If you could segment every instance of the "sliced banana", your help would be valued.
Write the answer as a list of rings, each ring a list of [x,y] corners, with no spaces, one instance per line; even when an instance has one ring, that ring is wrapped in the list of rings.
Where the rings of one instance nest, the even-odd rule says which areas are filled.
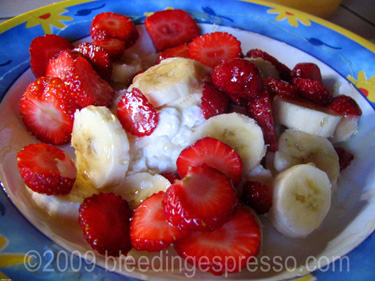
[[[243,164],[243,173],[246,174],[248,173],[259,164],[266,152],[266,147],[264,142],[262,130],[259,126],[253,119],[238,113],[231,113],[227,114],[222,114],[210,118],[194,129],[193,133],[190,139],[191,144],[204,137],[213,137],[225,143],[233,148],[241,157]]]
[[[137,75],[133,80],[133,82],[129,89],[136,88],[140,89],[142,92],[155,107],[159,107],[198,91],[202,88],[201,78],[211,72],[211,69],[194,60],[183,58],[170,58],[162,61],[161,63],[150,68],[146,71]]]
[[[292,167],[284,171],[277,176],[274,183],[273,198],[273,204],[268,214],[268,217],[276,229],[285,236],[293,238],[303,238],[307,236],[320,226],[329,211],[331,203],[331,185],[327,174],[314,166],[307,164],[301,164]]]
[[[269,78],[270,77],[276,79],[280,79],[279,73],[274,65],[268,61],[261,58],[252,58],[246,57],[243,59],[245,59],[255,64],[258,68],[261,74],[263,79]]]
[[[127,136],[116,116],[112,114],[107,107],[88,106],[75,113],[75,117],[72,135],[72,145],[75,149],[77,172],[77,177],[76,181],[78,185],[89,185],[96,188],[101,188],[109,186],[115,186],[121,183],[124,178],[128,168],[130,158],[129,153],[129,144]]]
[[[309,104],[297,101],[287,100],[279,96],[275,96],[272,106],[275,121],[289,128],[320,136],[327,138],[333,136],[334,133],[342,117],[339,115],[335,115],[321,109],[314,107]]]
[[[118,194],[128,201],[129,205],[134,209],[144,201],[148,197],[155,193],[162,191],[166,191],[171,184],[166,178],[158,174],[154,175],[148,173],[142,172],[144,173],[138,173],[127,177],[122,185],[117,187],[112,191],[117,194]]]
[[[330,138],[331,142],[334,143],[349,141],[352,136],[357,132],[358,127],[358,123],[359,117],[357,116],[343,116],[341,120],[336,129],[332,138]]]
[[[332,184],[335,185],[338,179],[340,172],[338,156],[332,144],[328,139],[299,131],[288,129],[280,137],[278,143],[278,150],[275,154],[274,159],[274,167],[278,172],[283,171],[294,165],[300,164],[313,163],[320,169],[326,172]]]

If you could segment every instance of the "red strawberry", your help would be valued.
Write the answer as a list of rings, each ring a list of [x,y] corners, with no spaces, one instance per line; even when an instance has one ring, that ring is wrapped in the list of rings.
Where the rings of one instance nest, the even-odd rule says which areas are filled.
[[[322,78],[321,73],[319,68],[316,64],[312,63],[298,63],[293,69],[291,73],[293,77],[306,78],[320,82],[322,81]]]
[[[348,167],[350,165],[354,158],[354,155],[350,152],[341,147],[335,147],[336,152],[339,158],[339,162],[340,170],[341,171]]]
[[[211,75],[212,83],[218,88],[229,95],[232,99],[241,98],[252,98],[258,96],[262,91],[263,86],[262,79],[260,72],[257,66],[253,63],[247,60],[238,58],[236,59],[228,60],[223,63],[215,68],[214,69]]]
[[[178,227],[183,230],[190,230],[211,231],[222,226],[232,215],[237,203],[237,199],[236,192],[230,180],[224,175],[215,169],[204,164],[201,166],[191,167],[185,177],[168,188],[163,202],[165,214],[169,222],[173,225]]]
[[[180,179],[179,175],[178,175],[174,173],[168,172],[163,172],[165,173],[160,174],[164,177],[172,184],[174,184],[177,180],[181,180]]]
[[[157,126],[158,122],[158,115],[154,107],[142,93],[139,89],[134,88],[129,92],[125,91],[121,99],[118,104],[118,110],[117,114],[118,118],[125,130],[137,136],[143,136],[150,135],[154,130]]]
[[[65,77],[67,70],[69,70],[73,65],[75,60],[82,55],[78,52],[73,50],[65,50],[60,52],[58,56],[56,58],[52,58],[50,59],[46,69],[46,76],[49,77],[58,77],[63,80]]]
[[[329,92],[325,86],[321,83],[317,81],[306,78],[293,78],[292,80],[292,84],[296,86],[298,88],[298,92],[300,96],[306,99],[311,101],[316,104],[323,106],[328,104],[331,100],[331,96]]]
[[[263,134],[265,142],[268,146],[268,151],[274,152],[277,151],[277,142],[274,127],[274,122],[272,112],[272,107],[270,98],[267,90],[264,90],[262,94],[255,98],[249,100],[247,106],[247,112],[250,117],[257,121],[258,125],[261,127]]]
[[[129,48],[134,45],[138,38],[139,34],[134,24],[130,18],[124,15],[118,14],[111,12],[104,12],[95,16],[91,23],[90,36],[95,40],[101,40],[109,38],[116,38],[121,40],[125,43],[125,47]]]
[[[68,102],[68,93],[61,79],[50,77],[39,77],[36,81],[31,83],[22,97],[19,105],[20,107],[20,113],[27,128],[41,141],[55,145],[59,145],[67,143],[70,141],[73,124],[73,117],[74,113],[77,108],[74,103]]]
[[[167,222],[162,203],[165,193],[166,192],[161,191],[158,193],[154,194],[147,198],[144,202],[135,209],[130,226],[130,234],[132,246],[137,250],[144,251],[158,251],[167,248],[173,242],[187,235],[187,232],[182,231]]]
[[[58,55],[60,51],[67,49],[72,49],[74,48],[73,44],[64,38],[63,37],[51,34],[46,35],[34,38],[30,45],[29,51],[30,53],[30,59],[31,69],[36,77],[45,76],[46,70],[48,63],[49,59],[53,57]]]
[[[242,175],[242,160],[236,151],[228,145],[214,138],[206,137],[199,140],[196,143],[182,151],[179,156],[176,163],[178,173],[183,179],[189,171],[189,168],[205,164],[221,172],[232,180],[233,184],[237,185],[241,181]]]
[[[241,47],[241,42],[232,35],[225,32],[212,32],[214,33],[205,34],[199,37],[195,38],[189,46],[189,57],[198,61],[205,65],[210,67],[214,67],[220,64],[225,61],[231,60],[242,56]]]
[[[201,102],[203,115],[205,119],[209,119],[209,118],[220,114],[227,113],[229,109],[230,103],[229,97],[224,93],[215,87],[212,83],[208,82],[205,82],[202,95]]]
[[[68,194],[71,190],[75,181],[76,175],[76,170],[75,165],[67,153],[56,147],[43,143],[38,143],[26,146],[21,151],[17,153],[17,162],[19,171],[24,182],[29,188],[36,192],[49,195],[63,195]]]
[[[199,30],[197,25],[190,15],[186,12],[182,10],[178,9],[168,10],[158,11],[146,18],[145,22],[145,26],[148,33],[157,52],[158,51],[162,51],[166,49],[178,46],[185,43],[191,42],[193,38],[197,37],[199,34]]]
[[[79,222],[84,234],[86,241],[90,244],[93,249],[97,250],[100,254],[114,256],[126,255],[132,249],[130,238],[130,219],[132,215],[132,211],[126,200],[122,199],[121,196],[110,193],[100,193],[87,198],[84,200],[79,209]]]
[[[264,82],[270,95],[272,98],[272,100],[275,95],[279,95],[283,98],[287,98],[294,99],[298,98],[298,89],[293,85],[283,81],[281,81],[270,77],[266,79],[265,78]]]
[[[331,102],[327,105],[327,109],[331,110],[341,115],[348,115],[361,116],[362,114],[361,108],[359,106],[354,99],[348,96],[343,95],[339,95],[339,96],[334,97]]]
[[[124,41],[121,40],[116,38],[108,38],[100,40],[95,40],[91,43],[94,45],[104,48],[111,58],[111,59],[115,61],[120,59],[122,56],[126,48],[125,45]]]
[[[259,252],[261,243],[261,232],[256,217],[242,207],[239,207],[233,217],[220,228],[210,232],[194,232],[187,236],[175,242],[175,248],[178,254],[188,262],[194,265],[204,272],[209,272],[215,275],[221,275],[225,273],[235,273],[240,271],[246,267],[248,263],[252,262]]]
[[[253,49],[249,51],[245,54],[249,57],[254,58],[261,58],[268,61],[274,65],[278,71],[282,80],[286,81],[290,81],[291,77],[291,70],[285,65],[280,62],[274,57],[267,53],[259,49]]]
[[[189,57],[188,50],[188,45],[189,44],[185,43],[184,44],[174,47],[163,50],[165,51],[160,52],[157,62],[158,63],[165,59],[175,57],[180,57],[187,58]]]
[[[272,190],[267,186],[259,182],[253,181],[248,181],[243,184],[242,198],[244,202],[250,206],[259,214],[263,214],[268,212],[272,205]]]

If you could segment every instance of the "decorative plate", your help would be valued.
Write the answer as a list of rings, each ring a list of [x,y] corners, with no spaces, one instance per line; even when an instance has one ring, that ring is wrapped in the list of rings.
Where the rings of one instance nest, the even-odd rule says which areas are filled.
[[[276,279],[299,278],[303,280],[338,280],[342,279],[367,280],[375,278],[373,254],[375,250],[375,194],[375,111],[375,46],[352,33],[316,17],[279,5],[257,1],[186,1],[158,1],[144,0],[140,1],[73,0],[61,2],[23,14],[0,25],[0,177],[4,192],[0,190],[0,279],[11,278],[15,280],[119,280],[136,278],[145,279],[184,279],[190,277],[201,280],[212,279],[254,279],[261,278]],[[18,110],[18,101],[28,84],[35,79],[29,68],[29,45],[33,38],[50,33],[61,35],[71,41],[88,40],[91,20],[98,13],[110,11],[128,15],[143,31],[142,26],[147,14],[168,7],[184,9],[199,23],[204,31],[221,30],[231,32],[241,40],[243,51],[253,48],[260,48],[270,53],[292,68],[298,62],[307,61],[317,63],[321,68],[325,83],[331,91],[344,91],[355,98],[363,110],[358,133],[346,146],[354,153],[355,159],[350,167],[342,173],[340,188],[334,195],[331,211],[321,227],[306,239],[288,239],[278,234],[263,220],[265,230],[263,254],[266,258],[259,261],[255,272],[248,271],[228,276],[217,277],[196,271],[185,265],[180,269],[165,263],[175,254],[170,248],[153,256],[138,254],[137,265],[96,256],[90,251],[77,233],[46,217],[34,207],[25,192],[16,165],[16,153],[25,145],[35,141],[24,128]],[[151,259],[155,264],[147,264]],[[146,260],[143,265],[142,257]]]

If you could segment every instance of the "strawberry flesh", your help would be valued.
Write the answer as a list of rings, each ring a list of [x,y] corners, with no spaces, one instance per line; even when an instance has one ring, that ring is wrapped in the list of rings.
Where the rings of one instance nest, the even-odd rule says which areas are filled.
[[[203,89],[201,101],[202,111],[204,118],[207,119],[220,114],[226,113],[229,111],[230,101],[229,96],[224,93],[218,89],[210,82],[205,82]]]
[[[356,116],[360,116],[362,115],[362,111],[361,109],[354,99],[348,96],[343,95],[339,95],[335,97],[334,97],[331,102],[327,105],[327,109],[331,110],[338,114],[346,116],[349,115]]]
[[[68,70],[74,65],[74,61],[81,55],[80,53],[74,50],[62,50],[57,57],[51,59],[48,64],[46,71],[46,76],[49,77],[58,77],[63,80]]]
[[[180,45],[175,47],[169,48],[161,52],[160,53],[158,58],[157,63],[159,63],[163,60],[168,58],[177,57],[189,58],[188,48],[188,44],[186,43]]]
[[[76,171],[75,164],[65,152],[58,148],[44,143],[39,143],[26,146],[21,151],[17,153],[17,165],[22,178],[27,187],[36,192],[49,195],[63,195],[68,194],[71,190],[75,181],[76,175]]]
[[[99,40],[95,40],[91,43],[94,45],[104,48],[109,55],[113,61],[119,60],[122,56],[126,48],[125,46],[125,42],[119,39],[115,38],[107,38],[105,39]]]
[[[244,183],[242,193],[242,198],[244,202],[255,210],[259,214],[263,214],[268,212],[272,205],[272,193],[271,189],[267,186],[259,182],[253,181],[248,181]]]
[[[331,96],[327,88],[321,83],[317,81],[306,78],[293,78],[292,80],[292,84],[296,86],[298,89],[299,96],[308,100],[318,105],[323,106],[327,105],[330,101],[332,97]]]
[[[178,180],[180,180],[180,178],[178,174],[169,172],[165,172],[160,174],[167,179],[171,184],[173,184]]]
[[[270,77],[266,79],[265,78],[264,83],[269,93],[272,100],[275,95],[279,95],[280,97],[288,99],[288,98],[293,99],[299,98],[298,93],[298,89],[293,85],[289,83],[282,81]]]
[[[322,82],[322,78],[321,74],[320,69],[316,64],[312,63],[298,63],[293,69],[291,73],[293,77],[304,78],[306,78],[320,82]]]
[[[341,147],[335,147],[335,150],[339,158],[339,162],[340,170],[341,171],[348,167],[354,159],[354,155],[352,153]]]

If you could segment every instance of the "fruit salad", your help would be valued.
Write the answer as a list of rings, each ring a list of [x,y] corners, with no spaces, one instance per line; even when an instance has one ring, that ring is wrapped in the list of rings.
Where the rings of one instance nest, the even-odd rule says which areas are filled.
[[[30,197],[46,215],[55,220],[78,222],[87,245],[101,255],[118,257],[136,251],[159,252],[172,246],[179,256],[199,268],[198,259],[207,258],[206,271],[216,275],[241,272],[262,250],[262,226],[258,216],[265,217],[281,235],[292,238],[305,238],[320,227],[330,209],[332,197],[340,184],[340,172],[349,166],[355,156],[338,145],[349,140],[356,133],[361,110],[354,99],[345,95],[333,95],[324,84],[319,66],[310,62],[301,62],[290,68],[281,59],[260,49],[242,50],[240,40],[226,32],[201,33],[198,25],[187,12],[176,9],[155,12],[145,19],[145,28],[155,50],[154,54],[140,57],[132,48],[142,37],[129,17],[111,12],[101,13],[92,20],[89,42],[73,44],[60,36],[51,35],[35,38],[30,45],[31,68],[37,79],[26,88],[19,105],[24,126],[39,142],[25,146],[17,155],[18,168]],[[74,149],[74,160],[61,148],[66,144]]]

